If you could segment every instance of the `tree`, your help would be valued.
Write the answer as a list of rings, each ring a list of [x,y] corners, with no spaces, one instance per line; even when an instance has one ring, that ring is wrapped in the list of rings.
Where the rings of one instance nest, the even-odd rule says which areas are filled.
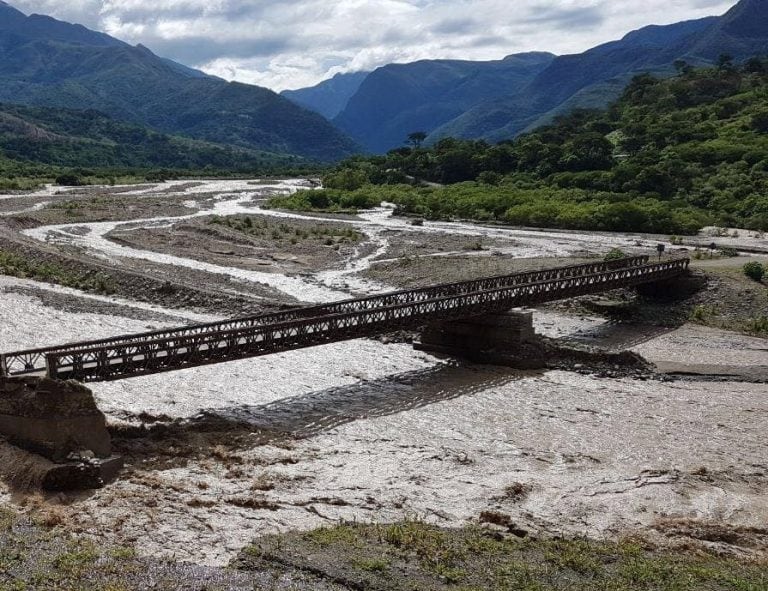
[[[64,186],[71,186],[73,187],[82,185],[82,181],[80,177],[75,174],[71,173],[67,173],[60,175],[55,179],[57,185]]]
[[[744,71],[750,73],[765,73],[768,69],[765,64],[763,60],[757,57],[752,57],[745,63],[744,67]]]
[[[733,69],[733,61],[734,59],[732,55],[725,53],[719,55],[717,62],[717,66],[719,70],[729,70]]]
[[[611,168],[613,161],[613,144],[602,135],[595,132],[588,132],[577,135],[566,149],[563,159],[567,169],[576,171],[591,170],[605,170]]]
[[[745,275],[756,282],[760,282],[764,276],[766,270],[764,266],[760,263],[756,261],[751,262],[747,263],[743,266],[743,271]]]
[[[684,60],[679,59],[674,61],[673,65],[679,76],[680,75],[685,75],[690,73],[693,71],[693,67]]]
[[[759,133],[768,133],[768,109],[764,109],[759,111],[752,116],[751,125],[752,128]]]
[[[415,131],[408,135],[408,143],[412,145],[415,149],[419,149],[428,136],[427,132],[421,131]]]

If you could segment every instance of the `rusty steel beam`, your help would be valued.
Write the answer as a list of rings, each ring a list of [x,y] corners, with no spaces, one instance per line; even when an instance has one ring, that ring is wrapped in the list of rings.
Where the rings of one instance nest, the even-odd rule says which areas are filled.
[[[379,295],[351,299],[320,305],[303,307],[285,311],[223,321],[199,324],[184,327],[117,336],[112,338],[80,342],[8,353],[2,356],[6,362],[6,370],[9,375],[22,375],[46,372],[45,359],[48,354],[75,349],[108,347],[126,343],[132,344],[167,337],[182,337],[214,331],[225,331],[249,328],[293,320],[366,309],[374,309],[396,303],[405,303],[424,300],[446,295],[465,293],[524,283],[596,273],[615,269],[640,266],[648,263],[649,256],[636,256],[610,261],[598,261],[584,264],[564,266],[536,271],[495,276],[468,281],[456,282],[415,289],[397,291]]]
[[[58,379],[75,379],[83,381],[108,381],[254,357],[274,353],[352,339],[374,336],[396,330],[415,327],[431,322],[464,318],[521,306],[527,306],[673,278],[685,272],[689,263],[688,258],[668,261],[625,266],[588,274],[578,274],[536,281],[520,282],[467,292],[449,289],[444,293],[423,292],[434,296],[427,299],[383,300],[385,305],[370,309],[364,305],[354,309],[240,328],[206,330],[192,334],[167,335],[119,342],[106,346],[90,346],[54,351],[45,354],[48,376]]]

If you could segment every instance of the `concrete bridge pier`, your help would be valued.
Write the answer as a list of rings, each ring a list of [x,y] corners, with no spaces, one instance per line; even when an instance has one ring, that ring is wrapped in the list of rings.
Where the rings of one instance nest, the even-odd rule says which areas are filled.
[[[30,453],[30,461],[23,463],[35,474],[26,474],[23,479],[27,482],[34,482],[45,490],[64,490],[98,488],[116,476],[122,465],[122,460],[112,456],[111,438],[107,430],[105,417],[97,407],[92,392],[87,388],[75,382],[64,382],[46,378],[32,377],[14,378],[0,377],[0,439]],[[0,473],[10,481],[19,479],[16,466],[0,466]]]
[[[524,369],[541,368],[545,362],[542,346],[533,326],[533,312],[520,309],[514,309],[509,311],[432,324],[427,326],[422,333],[420,340],[414,343],[414,348],[418,350],[461,358],[475,362],[509,366]]]

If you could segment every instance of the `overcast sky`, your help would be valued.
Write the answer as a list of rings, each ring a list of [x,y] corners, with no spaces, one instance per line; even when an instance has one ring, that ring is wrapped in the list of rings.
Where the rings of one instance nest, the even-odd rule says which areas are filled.
[[[561,54],[579,52],[648,24],[664,24],[726,12],[737,0],[320,0],[7,0],[25,13],[38,12],[100,30],[133,44],[142,43],[156,53],[223,78],[257,84],[278,90],[312,85],[339,72],[369,70],[387,63],[432,58],[495,59],[522,51],[543,50]]]

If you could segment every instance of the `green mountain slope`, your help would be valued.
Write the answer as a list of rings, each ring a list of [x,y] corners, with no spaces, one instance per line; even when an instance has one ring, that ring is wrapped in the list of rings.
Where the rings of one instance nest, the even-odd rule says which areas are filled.
[[[344,131],[372,152],[383,153],[401,144],[410,131],[428,132],[427,144],[446,137],[499,141],[513,137],[575,107],[601,108],[620,96],[622,90],[635,75],[646,72],[664,76],[675,75],[675,61],[683,60],[695,67],[714,65],[721,54],[730,54],[738,61],[754,55],[768,54],[768,0],[742,0],[724,15],[661,26],[650,26],[631,32],[619,40],[604,44],[580,54],[549,58],[536,69],[524,72],[506,69],[504,62],[458,62],[439,60],[385,66],[370,74],[334,121]]]
[[[338,74],[332,78],[324,81],[313,87],[284,91],[280,94],[297,104],[320,114],[330,120],[337,116],[341,111],[345,109],[350,99],[357,91],[370,72],[356,72],[352,73]]]
[[[86,110],[95,109],[113,117],[151,127],[162,132],[252,149],[294,154],[322,161],[331,161],[357,151],[356,145],[319,115],[308,111],[267,89],[249,85],[225,82],[158,57],[142,46],[132,47],[109,36],[43,16],[26,16],[2,2],[0,11],[0,102]]]
[[[415,131],[430,132],[483,100],[504,95],[526,84],[551,63],[554,56],[546,53],[530,53],[510,56],[503,60],[484,62],[445,60],[428,60],[407,64],[394,64],[380,68],[368,75],[346,107],[334,121],[340,128],[372,152],[383,152],[403,144],[408,134]]]
[[[197,140],[158,133],[139,126],[114,120],[98,112],[0,104],[0,155],[8,166],[9,162],[46,165],[65,168],[78,167],[90,168],[151,169],[160,168],[194,170],[207,168],[225,171],[262,171],[277,167],[301,164],[302,160],[295,157],[213,144]]]
[[[592,96],[591,107],[603,107],[619,95],[623,86],[636,74],[647,71],[670,74],[674,72],[672,65],[675,60],[687,53],[684,47],[687,40],[710,27],[717,20],[710,18],[664,26],[652,26],[630,33],[621,40],[599,46],[581,54],[559,57],[526,86],[517,88],[513,93],[479,104],[433,132],[430,140],[447,137],[483,138],[495,141],[512,137],[536,123],[538,119],[556,114],[559,107],[579,94],[588,93]],[[707,61],[700,58],[692,63],[703,64]]]

